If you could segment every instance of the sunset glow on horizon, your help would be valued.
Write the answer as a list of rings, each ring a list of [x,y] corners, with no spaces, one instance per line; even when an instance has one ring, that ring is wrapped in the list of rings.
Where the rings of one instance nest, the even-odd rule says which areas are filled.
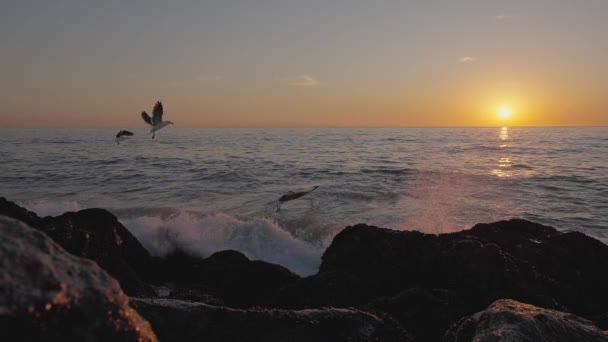
[[[608,40],[602,38],[608,30],[608,2],[536,1],[449,1],[367,2],[317,1],[288,3],[280,1],[177,2],[105,3],[10,1],[0,14],[0,34],[4,46],[1,65],[0,94],[4,109],[0,115],[0,127],[143,127],[139,114],[160,99],[177,127],[374,127],[433,126],[500,126],[506,124],[518,126],[608,126],[608,67]]]

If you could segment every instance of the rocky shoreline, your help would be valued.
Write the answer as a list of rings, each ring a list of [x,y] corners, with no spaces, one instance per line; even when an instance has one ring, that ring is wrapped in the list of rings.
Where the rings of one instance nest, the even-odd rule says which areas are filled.
[[[411,231],[396,231],[363,224],[347,227],[335,237],[323,255],[319,273],[303,278],[282,266],[247,258],[238,251],[221,251],[203,259],[178,252],[164,258],[153,257],[111,212],[101,209],[89,209],[42,218],[10,201],[0,197],[0,255],[2,262],[0,305],[0,328],[21,340],[116,341],[444,341],[608,341],[608,245],[579,232],[562,233],[553,228],[522,220],[512,220],[479,225],[457,233],[434,235]]]

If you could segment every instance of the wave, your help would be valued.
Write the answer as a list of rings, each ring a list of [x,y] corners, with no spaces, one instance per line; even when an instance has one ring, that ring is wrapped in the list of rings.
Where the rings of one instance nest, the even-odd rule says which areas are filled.
[[[305,276],[317,273],[326,242],[318,244],[306,241],[295,236],[273,219],[266,218],[243,219],[223,213],[203,214],[192,211],[183,211],[173,208],[132,208],[113,211],[123,225],[135,236],[152,255],[162,257],[179,250],[204,258],[215,252],[230,249],[240,251],[252,260],[261,260],[282,265],[300,275]],[[36,200],[17,203],[40,216],[57,216],[69,211],[77,211],[84,208],[76,201]]]
[[[294,236],[279,225],[276,221],[266,218],[259,218],[247,220],[238,218],[224,213],[216,213],[208,215],[199,215],[187,212],[178,212],[177,214],[167,217],[148,215],[121,219],[121,221],[152,255],[159,256],[165,256],[178,249],[197,256],[206,257],[215,252],[228,249],[237,250],[243,253],[249,258],[255,260],[262,260],[282,265],[301,275],[310,275],[316,273],[319,267],[324,246],[318,246],[300,239]]]
[[[377,168],[363,168],[359,171],[363,174],[377,174],[398,175],[409,175],[414,173],[418,171],[417,170],[408,168],[386,168],[381,167]]]
[[[512,169],[529,170],[533,170],[534,168],[532,166],[524,164],[513,164],[510,166]]]

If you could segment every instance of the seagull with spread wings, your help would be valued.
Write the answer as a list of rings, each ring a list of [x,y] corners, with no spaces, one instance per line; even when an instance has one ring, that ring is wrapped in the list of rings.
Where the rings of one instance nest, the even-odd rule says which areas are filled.
[[[163,112],[163,108],[162,104],[159,100],[154,106],[153,111],[153,115],[151,118],[144,110],[141,114],[143,120],[152,127],[150,132],[154,140],[155,137],[155,132],[161,129],[170,124],[174,124],[170,121],[162,121]]]

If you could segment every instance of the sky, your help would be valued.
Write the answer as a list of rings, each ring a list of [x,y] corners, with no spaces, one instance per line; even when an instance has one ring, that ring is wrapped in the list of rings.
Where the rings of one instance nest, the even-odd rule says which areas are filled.
[[[177,127],[355,127],[535,125],[542,126],[608,126],[608,0],[508,0],[333,1],[329,0],[163,1],[62,1],[3,0],[0,6],[0,102],[0,127],[137,127],[144,124],[140,116],[142,109],[150,112],[155,101],[163,101],[166,119],[173,121]],[[500,117],[501,108],[508,108],[508,117]]]

